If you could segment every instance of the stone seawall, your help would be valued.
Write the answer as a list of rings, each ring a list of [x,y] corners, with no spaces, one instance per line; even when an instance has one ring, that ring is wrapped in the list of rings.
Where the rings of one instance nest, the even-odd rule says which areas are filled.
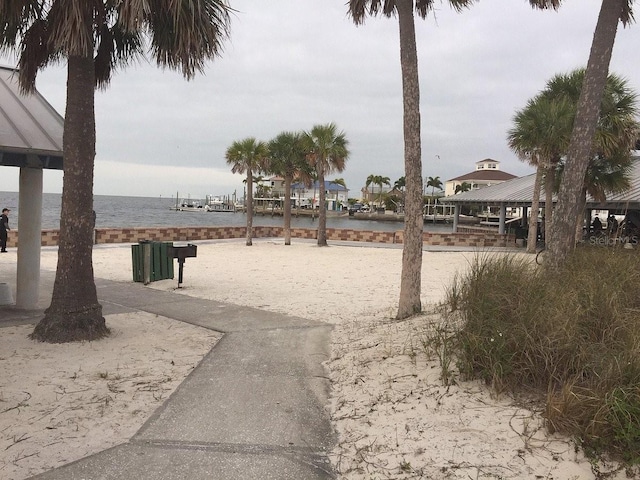
[[[152,228],[96,228],[96,244],[113,243],[137,243],[142,240],[155,241],[173,241],[178,242],[206,240],[245,238],[246,227],[154,227]],[[506,247],[515,245],[515,236],[488,232],[469,232],[459,233],[423,232],[423,241],[425,245],[481,248],[486,247]],[[372,243],[399,244],[403,243],[403,231],[370,231],[327,228],[327,240],[367,242]],[[253,238],[282,238],[284,228],[279,226],[255,226]],[[42,246],[57,246],[59,237],[59,230],[42,230]],[[291,228],[292,238],[317,239],[317,229]],[[18,240],[18,232],[13,230],[9,232],[8,247],[16,247]]]

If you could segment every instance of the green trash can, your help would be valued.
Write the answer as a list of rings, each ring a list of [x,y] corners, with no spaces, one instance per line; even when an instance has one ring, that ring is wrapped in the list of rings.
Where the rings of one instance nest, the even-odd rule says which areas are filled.
[[[168,256],[167,252],[168,246],[173,246],[173,242],[161,242],[141,241],[136,245],[132,245],[132,265],[133,281],[147,283],[159,280],[174,278],[173,259]]]

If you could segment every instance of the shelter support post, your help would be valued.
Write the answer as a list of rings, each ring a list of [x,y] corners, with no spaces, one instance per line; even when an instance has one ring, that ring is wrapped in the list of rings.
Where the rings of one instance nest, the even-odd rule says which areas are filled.
[[[505,234],[506,230],[506,206],[503,202],[501,205],[500,203],[499,224],[499,229],[498,233],[501,234]]]
[[[459,218],[460,212],[460,204],[456,203],[454,207],[453,226],[453,233],[457,233],[458,229]]]
[[[24,309],[36,309],[38,305],[40,277],[42,209],[43,187],[43,170],[38,168],[21,167],[19,177],[19,235],[17,255],[16,307]]]

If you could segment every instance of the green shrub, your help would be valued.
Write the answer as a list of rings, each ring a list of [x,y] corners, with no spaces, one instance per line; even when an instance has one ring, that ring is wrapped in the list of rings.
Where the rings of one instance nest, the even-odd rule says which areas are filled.
[[[546,417],[549,430],[576,436],[586,448],[597,453],[611,453],[631,463],[640,463],[640,257],[636,252],[619,249],[598,249],[585,247],[576,250],[561,271],[552,272],[535,265],[530,256],[518,255],[479,256],[472,263],[468,272],[457,277],[448,292],[445,304],[451,317],[447,322],[462,325],[456,333],[456,352],[458,371],[463,378],[481,378],[499,393],[504,391],[538,393],[546,402]]]

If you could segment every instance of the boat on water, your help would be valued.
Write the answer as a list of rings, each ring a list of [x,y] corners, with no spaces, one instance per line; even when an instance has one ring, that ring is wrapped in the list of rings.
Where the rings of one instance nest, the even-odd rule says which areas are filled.
[[[169,208],[172,210],[190,212],[235,212],[236,210],[235,205],[230,201],[222,197],[207,195],[204,201],[188,198],[177,201],[175,205]]]
[[[180,200],[182,201],[176,202],[175,206],[170,207],[171,210],[179,211],[194,212],[202,212],[206,211],[205,205],[203,205],[199,200],[185,199]]]
[[[236,212],[236,206],[230,199],[218,196],[206,195],[205,206],[206,211],[211,212]]]

